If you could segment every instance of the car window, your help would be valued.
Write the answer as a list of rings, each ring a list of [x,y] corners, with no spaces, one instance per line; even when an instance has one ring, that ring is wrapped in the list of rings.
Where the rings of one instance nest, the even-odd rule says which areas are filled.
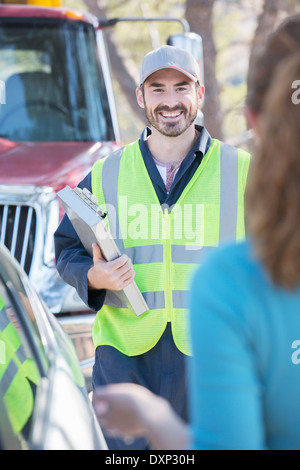
[[[31,422],[34,409],[36,393],[46,364],[41,360],[41,353],[39,345],[42,341],[39,337],[34,314],[31,304],[18,273],[11,264],[5,271],[2,263],[0,270],[0,397],[3,403],[14,435],[18,437],[22,447],[26,448],[31,427]]]

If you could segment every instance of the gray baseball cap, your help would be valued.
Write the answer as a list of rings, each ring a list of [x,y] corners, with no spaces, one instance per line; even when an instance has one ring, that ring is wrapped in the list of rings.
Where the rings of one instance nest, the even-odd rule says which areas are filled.
[[[163,69],[175,69],[182,73],[195,82],[200,82],[200,68],[194,57],[186,50],[173,46],[166,45],[148,53],[144,58],[141,65],[140,74],[140,84],[142,85],[147,78],[156,71]]]

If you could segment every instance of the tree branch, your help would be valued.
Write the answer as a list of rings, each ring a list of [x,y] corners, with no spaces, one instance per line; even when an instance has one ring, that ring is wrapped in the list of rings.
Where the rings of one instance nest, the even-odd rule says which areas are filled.
[[[135,93],[135,90],[138,83],[139,72],[133,62],[129,59],[121,55],[117,46],[114,41],[112,30],[109,28],[104,31],[113,77],[117,80],[131,108],[137,119],[141,121],[141,127],[145,126],[146,120],[143,110],[138,106]],[[91,0],[84,0],[87,7],[90,12],[100,19],[100,17],[107,18],[107,13],[106,2]]]

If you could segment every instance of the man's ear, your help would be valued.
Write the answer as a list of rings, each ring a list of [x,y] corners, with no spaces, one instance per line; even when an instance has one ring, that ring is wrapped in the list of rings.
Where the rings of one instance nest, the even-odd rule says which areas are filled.
[[[137,87],[136,90],[136,92],[137,102],[140,107],[143,108],[145,107],[144,103],[144,99],[143,94],[141,87]]]
[[[205,89],[204,85],[199,85],[197,92],[198,94],[198,105],[200,109],[202,108],[204,101]]]

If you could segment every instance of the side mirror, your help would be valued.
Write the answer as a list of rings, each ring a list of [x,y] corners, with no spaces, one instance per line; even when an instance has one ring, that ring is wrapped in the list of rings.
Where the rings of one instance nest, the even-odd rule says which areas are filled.
[[[191,32],[186,32],[182,33],[174,34],[168,38],[167,43],[169,45],[179,47],[188,51],[192,54],[199,64],[201,72],[201,84],[204,85],[204,70],[203,49],[203,45],[201,36],[199,34]],[[204,119],[203,113],[199,108],[198,113],[196,120],[196,124],[203,125]]]

